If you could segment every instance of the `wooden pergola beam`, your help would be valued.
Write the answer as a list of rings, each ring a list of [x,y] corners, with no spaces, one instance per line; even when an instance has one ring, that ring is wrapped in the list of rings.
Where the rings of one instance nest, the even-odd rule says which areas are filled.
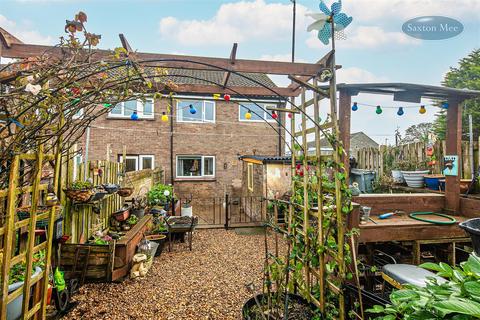
[[[290,97],[299,95],[299,90],[293,90],[289,88],[278,87],[274,87],[270,90],[266,88],[262,87],[241,87],[237,86],[229,88],[222,88],[222,86],[195,84],[177,84],[175,91],[177,93],[205,93],[203,94],[227,93],[231,95],[260,96],[276,96],[277,94],[283,97]]]
[[[321,89],[299,79],[293,76],[289,75],[288,78],[294,82],[298,83],[299,85],[311,90],[324,97],[329,97],[329,92],[326,90]]]
[[[133,53],[133,50],[127,40],[124,34],[119,34],[119,37],[122,44],[122,47],[126,50],[128,55],[131,53]]]
[[[236,55],[238,45],[237,43],[234,43],[231,52],[230,57],[230,61],[231,65],[235,65]],[[231,74],[231,72],[230,71],[226,71],[224,74],[222,82],[224,88],[226,87]]]

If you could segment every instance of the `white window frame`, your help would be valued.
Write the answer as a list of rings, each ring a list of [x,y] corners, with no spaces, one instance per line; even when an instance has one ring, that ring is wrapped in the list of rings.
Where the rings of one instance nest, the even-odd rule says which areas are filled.
[[[216,101],[197,99],[177,99],[176,104],[176,122],[183,123],[206,123],[210,124],[216,122]],[[197,121],[191,120],[186,120],[180,119],[179,104],[182,102],[190,102],[193,104],[200,102],[202,102],[202,106],[201,110],[197,110],[197,112],[201,111],[202,113],[202,120]],[[212,103],[213,105],[213,120],[206,120],[205,117],[205,103]]]
[[[216,174],[216,158],[215,156],[207,155],[206,156],[200,155],[177,155],[176,158],[176,177],[178,178],[199,179],[210,178],[214,178]],[[201,158],[201,175],[199,176],[183,176],[179,174],[179,158]],[[204,168],[205,158],[213,158],[213,174],[211,175],[205,175],[204,172]]]
[[[142,100],[136,98],[137,106],[136,108],[139,119],[154,119],[155,112],[155,108],[154,99],[150,98],[147,98],[146,101],[150,102],[152,105],[152,110],[151,114],[147,115],[144,114],[144,104]],[[112,118],[112,119],[116,118],[121,119],[130,119],[131,115],[125,115],[125,102],[127,101],[123,101],[118,103],[121,105],[122,114],[115,114],[111,113],[111,110],[108,114],[108,118]],[[128,101],[132,101],[133,99],[132,100],[128,100]]]
[[[269,103],[260,103],[244,102],[244,101],[238,103],[238,118],[240,122],[257,122],[255,123],[264,122],[275,122],[276,120],[272,118],[268,118],[267,114],[268,116],[267,108],[277,108],[277,104]],[[242,119],[241,114],[241,109],[246,107],[242,106],[244,104],[252,104],[261,106],[264,109],[263,114],[264,112],[263,118],[262,120]]]
[[[145,158],[151,158],[152,160],[152,168],[146,168],[149,169],[154,169],[155,167],[155,156],[150,154],[143,154],[139,155],[126,155],[126,160],[135,160],[135,171],[143,170],[143,161],[141,161]],[[123,162],[123,155],[120,155],[119,157],[119,161],[122,162]]]

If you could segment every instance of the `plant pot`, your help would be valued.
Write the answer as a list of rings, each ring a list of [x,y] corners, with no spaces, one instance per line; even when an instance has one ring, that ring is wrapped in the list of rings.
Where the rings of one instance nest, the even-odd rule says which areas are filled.
[[[191,205],[187,207],[182,206],[181,209],[181,216],[193,217],[192,216],[192,207]]]
[[[104,184],[102,188],[110,194],[112,194],[118,191],[119,190],[119,186],[115,184]]]
[[[131,209],[130,212],[130,214],[134,215],[139,219],[143,218],[145,214],[145,209]]]
[[[405,182],[403,175],[401,170],[392,170],[391,172],[394,183],[398,183],[400,184]]]
[[[314,305],[308,302],[302,297],[298,295],[292,294],[288,294],[289,308],[289,315],[288,319],[303,320],[311,320],[314,316],[314,310],[316,309]],[[251,312],[257,307],[257,301],[262,305],[266,305],[267,295],[259,294],[246,301],[242,308],[242,319],[247,320],[262,319],[259,313],[257,317]],[[278,319],[271,316],[266,317],[266,319],[271,320]]]
[[[122,197],[128,197],[133,193],[134,189],[133,187],[123,187],[118,189],[117,194]]]
[[[89,202],[92,202],[99,201],[105,197],[109,193],[105,191],[98,191],[94,194],[93,194],[89,200]]]
[[[430,170],[423,170],[419,171],[401,171],[406,182],[409,187],[416,188],[422,188],[424,185],[424,175],[428,174]]]
[[[22,308],[23,294],[22,294],[16,298],[7,305],[7,319],[10,320],[14,320],[21,319],[22,312]],[[22,286],[24,282],[23,281],[21,282],[17,282],[12,284],[8,286],[8,292],[9,294]],[[31,277],[31,280],[43,271],[40,267],[36,267],[34,273]]]
[[[444,177],[443,175],[435,175],[431,174],[433,175],[425,175],[424,178],[425,184],[428,189],[437,191],[441,190],[440,187],[440,180],[445,178]]]
[[[127,220],[130,214],[129,213],[129,209],[127,208],[123,208],[118,211],[116,211],[113,215],[116,220],[120,222]]]
[[[154,256],[156,257],[160,256],[163,251],[166,240],[166,235],[164,234],[152,234],[154,235],[150,235],[146,236],[146,239],[150,241],[154,242],[158,244],[158,247]]]
[[[480,256],[480,218],[473,218],[459,223],[459,227],[463,229],[467,232],[470,237],[472,241],[473,248],[477,256]]]
[[[94,190],[92,189],[75,190],[69,189],[64,189],[64,191],[67,197],[73,201],[80,202],[88,202],[91,197],[94,193]]]
[[[467,192],[470,185],[472,181],[471,179],[461,179],[460,182],[460,193],[463,194]]]

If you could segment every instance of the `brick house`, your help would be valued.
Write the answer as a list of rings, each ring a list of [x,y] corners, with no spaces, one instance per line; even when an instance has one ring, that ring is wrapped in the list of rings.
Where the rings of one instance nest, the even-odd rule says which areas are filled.
[[[126,165],[128,171],[159,167],[164,170],[165,181],[174,185],[177,194],[181,197],[188,197],[192,195],[196,198],[219,197],[227,193],[235,196],[234,180],[242,179],[242,164],[238,159],[238,155],[259,153],[263,154],[280,155],[283,151],[283,142],[279,133],[270,127],[280,128],[277,122],[272,119],[270,111],[266,112],[250,101],[257,103],[265,108],[274,107],[283,102],[279,97],[255,96],[244,97],[232,95],[229,103],[222,98],[218,99],[211,94],[195,94],[184,93],[175,95],[173,100],[167,97],[155,101],[148,99],[146,103],[139,101],[127,101],[116,106],[107,114],[95,120],[90,128],[89,159],[98,160],[107,158],[107,149],[111,150],[108,159],[122,161],[123,148],[126,147]],[[216,83],[222,83],[223,71],[175,70],[175,74],[186,74],[193,78],[171,77],[174,82],[184,84],[212,84],[191,78],[207,79]],[[257,82],[274,89],[275,85],[266,74],[244,74],[256,81],[251,81],[233,73],[228,81],[228,87],[232,89],[236,86],[249,87],[261,87]],[[138,120],[131,120],[131,114],[137,110]],[[252,118],[247,120],[245,115],[250,109]],[[284,122],[284,116],[280,115],[279,120]],[[168,121],[164,116],[162,122],[162,115],[168,115]],[[86,145],[84,135],[82,145]],[[171,105],[171,114],[167,109]]]

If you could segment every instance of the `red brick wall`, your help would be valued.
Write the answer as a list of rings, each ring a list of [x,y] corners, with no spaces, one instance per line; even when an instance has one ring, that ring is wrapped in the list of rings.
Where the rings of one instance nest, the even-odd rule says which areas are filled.
[[[216,157],[216,177],[211,181],[175,181],[176,192],[181,196],[188,196],[192,194],[196,197],[222,196],[225,191],[231,193],[231,181],[235,178],[242,179],[242,166],[237,156],[247,154],[277,155],[279,142],[277,133],[265,123],[245,123],[238,120],[239,108],[236,102],[227,102],[223,101],[216,101],[216,123],[177,123],[174,116],[174,163],[176,155],[188,154],[193,155],[212,155]],[[129,119],[108,119],[106,115],[101,117],[93,122],[90,137],[89,159],[105,159],[108,143],[112,151],[110,160],[117,160],[117,156],[122,153],[123,146],[126,145],[127,154],[153,154],[155,158],[155,166],[164,169],[166,181],[170,183],[170,122],[161,122],[161,112],[167,111],[167,98],[155,102],[155,119],[133,121]],[[271,123],[276,127],[277,123]]]

